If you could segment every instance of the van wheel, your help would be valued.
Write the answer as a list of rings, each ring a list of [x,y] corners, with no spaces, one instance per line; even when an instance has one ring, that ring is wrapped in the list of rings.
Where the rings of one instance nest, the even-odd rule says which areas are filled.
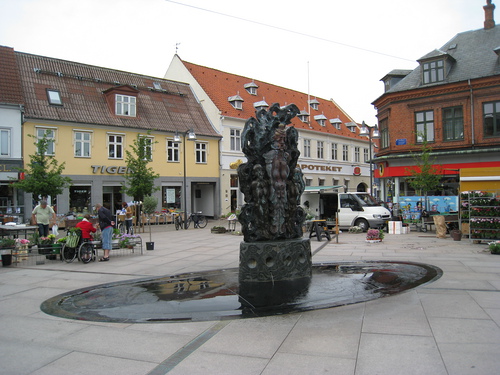
[[[354,225],[359,227],[361,228],[363,232],[366,232],[369,228],[369,226],[368,222],[364,219],[357,219],[354,224]]]

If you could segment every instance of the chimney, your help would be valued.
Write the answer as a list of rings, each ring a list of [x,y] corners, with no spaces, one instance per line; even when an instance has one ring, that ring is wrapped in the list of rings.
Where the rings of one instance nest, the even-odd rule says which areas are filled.
[[[490,29],[495,27],[495,22],[493,16],[495,5],[491,3],[491,0],[487,0],[487,5],[482,7],[484,8],[485,14],[484,29]]]

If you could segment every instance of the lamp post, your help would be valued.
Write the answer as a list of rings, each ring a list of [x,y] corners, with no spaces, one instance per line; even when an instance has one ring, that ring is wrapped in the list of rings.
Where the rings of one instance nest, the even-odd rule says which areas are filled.
[[[184,229],[187,229],[187,181],[186,160],[186,136],[188,141],[192,141],[196,140],[196,135],[193,130],[194,129],[190,129],[182,134],[183,136],[183,190],[184,212],[185,212],[184,219]],[[181,140],[179,133],[176,131],[174,138],[174,143],[179,143]]]
[[[380,138],[380,134],[377,125],[371,126],[366,125],[364,121],[362,123],[362,127],[359,134],[362,136],[368,136],[369,140],[369,151],[370,185],[370,194],[373,194],[372,189],[373,191],[373,178],[372,155],[372,139],[378,139]]]

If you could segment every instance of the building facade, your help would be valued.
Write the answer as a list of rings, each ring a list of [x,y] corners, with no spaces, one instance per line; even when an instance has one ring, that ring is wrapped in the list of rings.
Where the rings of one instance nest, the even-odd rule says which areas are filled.
[[[485,7],[485,22],[483,28],[458,34],[440,48],[430,52],[418,60],[418,67],[411,71],[394,70],[384,77],[385,93],[373,102],[377,110],[378,123],[381,136],[380,147],[375,160],[378,167],[374,175],[381,180],[382,195],[388,200],[416,194],[408,183],[409,172],[416,162],[415,157],[422,149],[424,143],[431,147],[433,166],[442,175],[441,184],[431,195],[457,195],[460,190],[461,175],[467,171],[483,168],[496,172],[484,176],[467,172],[468,178],[474,179],[479,183],[468,187],[500,189],[500,27],[495,25],[493,18],[494,6],[489,0]]]
[[[14,50],[8,47],[0,46],[0,222],[17,221],[22,221],[24,218],[24,195],[12,186],[12,180],[19,178],[19,173],[18,168],[22,168],[22,132],[21,128],[22,120],[22,115],[24,108],[24,101],[20,84],[20,77],[18,72]]]
[[[148,150],[151,160],[150,165],[160,176],[155,183],[160,189],[154,193],[163,208],[179,208],[188,212],[202,211],[209,216],[218,216],[220,212],[219,160],[218,151],[220,137],[204,113],[189,85],[168,80],[19,52],[15,52],[25,104],[22,122],[23,151],[22,156],[25,162],[36,152],[34,142],[45,134],[52,140],[47,154],[54,156],[59,163],[65,162],[64,174],[72,179],[72,184],[60,196],[51,197],[58,214],[91,212],[93,206],[99,202],[109,205],[111,209],[118,209],[123,201],[134,200],[121,192],[127,171],[126,155],[137,136],[148,137]],[[30,194],[25,194],[23,211],[29,214],[34,203]],[[186,135],[191,129],[197,138],[191,141]]]
[[[295,104],[302,112],[292,120],[292,125],[299,131],[299,148],[301,152],[299,164],[303,172],[307,188],[301,201],[317,201],[318,192],[336,189],[343,191],[370,191],[376,195],[376,190],[370,187],[369,140],[360,134],[360,126],[332,100],[327,100],[264,82],[187,62],[175,54],[164,78],[190,83],[209,118],[222,136],[220,151],[222,213],[236,212],[245,202],[239,190],[237,166],[247,160],[241,150],[241,134],[247,119],[255,116],[256,111],[262,108],[268,109],[274,102],[282,105]],[[319,216],[321,208],[317,206],[315,214]]]

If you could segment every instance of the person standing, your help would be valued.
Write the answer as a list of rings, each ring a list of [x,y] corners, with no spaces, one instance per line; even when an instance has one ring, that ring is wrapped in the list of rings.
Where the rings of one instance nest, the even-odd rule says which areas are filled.
[[[125,219],[126,233],[128,234],[132,234],[131,232],[133,217],[133,213],[131,207],[125,202],[123,202],[122,205],[122,211],[125,215]]]
[[[99,225],[101,230],[102,236],[102,248],[104,252],[104,256],[99,259],[99,261],[109,261],[109,255],[112,248],[112,239],[113,227],[115,224],[111,211],[105,207],[103,207],[101,203],[96,204],[96,209],[98,213]]]
[[[32,212],[32,219],[33,225],[38,225],[38,231],[40,237],[47,237],[49,233],[49,225],[56,225],[56,215],[54,211],[51,207],[47,205],[47,201],[41,200],[39,204],[34,209]]]

